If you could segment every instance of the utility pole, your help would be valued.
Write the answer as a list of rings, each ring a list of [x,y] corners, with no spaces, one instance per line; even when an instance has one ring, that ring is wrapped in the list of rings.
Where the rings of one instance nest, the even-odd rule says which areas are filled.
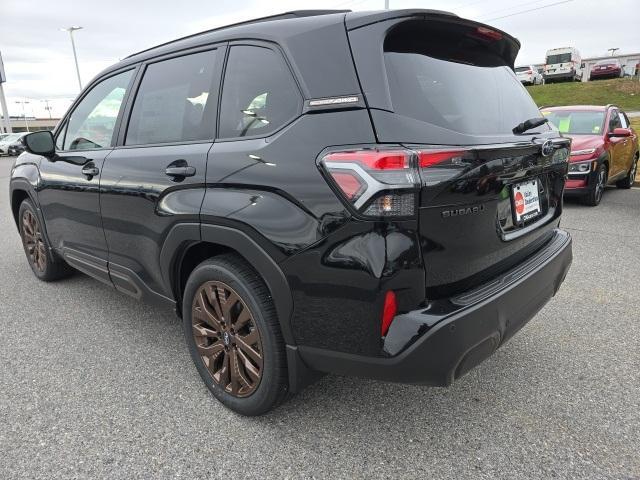
[[[30,104],[30,102],[28,101],[22,100],[24,101],[17,101],[14,103],[21,104],[22,104],[23,116],[27,132],[30,132],[29,127],[27,119],[25,106],[26,104]]]
[[[48,111],[49,119],[52,119],[52,115],[51,112],[52,108],[49,104],[49,100],[47,99],[43,99],[45,100],[40,100],[45,103],[45,105],[44,109]]]
[[[613,57],[616,51],[620,49],[618,48],[610,48],[606,51],[608,51],[612,53],[609,55]]]
[[[78,61],[76,49],[73,34],[73,32],[84,28],[80,26],[71,26],[66,28],[61,28],[61,31],[65,31],[69,32],[74,58],[76,69],[78,83],[80,90],[82,90],[82,86],[80,74]]]
[[[385,7],[384,7],[387,11],[390,7],[389,6],[389,0],[385,0]]]

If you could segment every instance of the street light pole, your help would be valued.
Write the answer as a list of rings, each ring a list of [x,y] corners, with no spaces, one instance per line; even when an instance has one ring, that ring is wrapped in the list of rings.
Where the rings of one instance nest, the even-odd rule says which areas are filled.
[[[23,116],[24,121],[27,132],[30,132],[29,127],[26,115],[26,112],[25,105],[31,103],[27,101],[22,100],[24,101],[17,101],[14,103],[21,104],[22,104]]]
[[[75,63],[78,82],[80,90],[82,90],[82,86],[80,74],[78,61],[76,49],[74,39],[73,32],[84,28],[80,26],[71,26],[66,28],[62,28],[61,31],[65,31],[69,32],[70,37],[71,41],[74,58]]]
[[[385,10],[388,10],[389,8],[389,0],[385,0]]]
[[[48,111],[49,119],[52,119],[52,115],[51,112],[52,108],[49,104],[49,100],[47,99],[43,99],[45,100],[40,100],[45,103],[45,107],[43,108]]]
[[[611,56],[613,57],[616,51],[620,49],[618,48],[609,48],[607,51],[611,52]]]

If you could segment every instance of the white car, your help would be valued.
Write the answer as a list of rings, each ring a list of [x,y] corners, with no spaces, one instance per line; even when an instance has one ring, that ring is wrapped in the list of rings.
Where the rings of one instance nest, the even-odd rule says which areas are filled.
[[[15,142],[30,132],[20,132],[22,133],[3,134],[1,135],[5,135],[0,139],[0,156],[8,154],[7,150],[8,150],[9,145]]]
[[[520,66],[515,68],[515,72],[517,77],[520,82],[524,84],[535,85],[543,84],[544,80],[543,77],[534,66],[529,65],[525,66]]]

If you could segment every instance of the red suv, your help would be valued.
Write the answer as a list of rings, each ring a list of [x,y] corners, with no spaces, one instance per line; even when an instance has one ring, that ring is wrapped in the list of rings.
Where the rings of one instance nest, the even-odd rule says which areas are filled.
[[[629,188],[633,185],[639,157],[638,136],[631,126],[627,115],[615,105],[605,106],[570,106],[543,108],[542,113],[561,133],[572,138],[569,172],[569,178],[566,184],[565,195],[579,196],[585,204],[595,206],[599,204],[606,185],[614,183],[620,188]]]

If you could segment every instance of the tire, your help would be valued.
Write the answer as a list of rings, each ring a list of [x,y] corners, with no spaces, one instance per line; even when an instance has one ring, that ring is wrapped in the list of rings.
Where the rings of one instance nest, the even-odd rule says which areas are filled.
[[[202,262],[193,270],[187,282],[183,299],[183,324],[186,343],[198,371],[206,386],[219,401],[228,408],[242,415],[255,416],[264,414],[276,407],[284,401],[288,392],[288,377],[285,348],[276,312],[269,291],[261,277],[240,257],[229,253]]]
[[[627,177],[624,179],[617,182],[616,185],[618,188],[625,189],[630,189],[634,184],[637,171],[639,154],[637,153],[635,155]]]
[[[53,252],[43,232],[42,226],[35,207],[30,199],[24,199],[20,206],[18,218],[19,222],[19,229],[24,251],[30,266],[35,276],[39,279],[46,282],[53,281],[66,277],[73,273],[73,270],[66,262]]]
[[[598,168],[598,173],[597,177],[596,182],[594,182],[588,194],[581,198],[583,204],[590,206],[595,206],[599,205],[603,195],[604,189],[607,183],[607,168],[605,164],[601,163]]]

